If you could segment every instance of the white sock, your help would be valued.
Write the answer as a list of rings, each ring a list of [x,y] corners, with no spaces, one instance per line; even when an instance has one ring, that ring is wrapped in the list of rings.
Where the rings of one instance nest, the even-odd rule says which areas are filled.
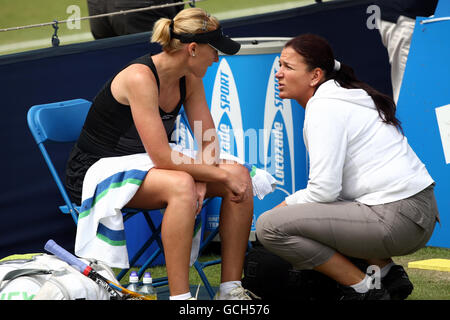
[[[186,293],[174,296],[171,296],[170,295],[169,300],[186,300],[192,297],[190,292],[188,292]]]
[[[364,293],[368,291],[369,289],[369,283],[373,280],[370,276],[366,274],[364,279],[359,282],[355,284],[350,286],[351,287],[357,292],[360,293]]]
[[[385,277],[390,270],[392,266],[397,265],[393,262],[391,262],[380,269],[380,274],[381,278]]]
[[[234,288],[237,286],[241,286],[241,281],[228,281],[220,284],[219,291],[221,296],[223,296],[227,294]]]

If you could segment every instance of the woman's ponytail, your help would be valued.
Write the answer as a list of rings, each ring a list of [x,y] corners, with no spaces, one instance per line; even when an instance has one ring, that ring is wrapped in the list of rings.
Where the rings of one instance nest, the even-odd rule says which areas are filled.
[[[400,130],[403,135],[403,129],[402,129],[400,120],[397,119],[395,115],[396,110],[396,106],[394,101],[391,97],[380,92],[375,89],[369,85],[357,79],[353,69],[349,66],[342,63],[341,64],[340,70],[332,73],[330,79],[333,79],[338,82],[340,86],[349,89],[364,89],[367,93],[373,100],[379,115],[383,122],[394,126]]]
[[[170,31],[170,25],[172,21],[172,20],[165,18],[161,18],[155,22],[151,39],[152,42],[158,43],[164,48],[169,46],[171,40]]]

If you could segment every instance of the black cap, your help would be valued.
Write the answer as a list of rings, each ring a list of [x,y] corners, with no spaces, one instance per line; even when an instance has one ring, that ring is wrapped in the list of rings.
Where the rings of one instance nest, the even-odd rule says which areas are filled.
[[[185,43],[198,42],[196,43],[208,44],[216,49],[221,52],[228,55],[233,55],[237,53],[240,49],[241,45],[227,36],[223,34],[222,28],[220,27],[217,29],[209,32],[193,34],[183,33],[173,33],[172,24],[170,29],[171,37],[180,40],[180,42]]]

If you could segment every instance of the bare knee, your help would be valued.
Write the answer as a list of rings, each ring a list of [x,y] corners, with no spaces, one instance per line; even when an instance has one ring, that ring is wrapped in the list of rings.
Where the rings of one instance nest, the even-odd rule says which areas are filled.
[[[178,203],[182,203],[188,206],[193,208],[197,206],[196,190],[195,181],[192,176],[185,172],[181,171],[177,171],[173,173],[167,178],[170,179],[169,186],[170,190],[168,190],[168,198],[167,200],[168,204]]]
[[[243,176],[241,177],[246,177],[249,181],[251,180],[250,176],[249,171],[246,167],[240,164],[236,163],[231,163],[233,164],[224,164],[220,167],[231,172],[236,175]]]

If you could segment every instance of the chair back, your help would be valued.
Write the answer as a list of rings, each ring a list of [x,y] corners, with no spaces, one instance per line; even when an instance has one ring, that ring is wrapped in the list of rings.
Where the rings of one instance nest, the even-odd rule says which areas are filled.
[[[29,128],[48,167],[67,206],[60,207],[60,210],[65,213],[70,213],[75,223],[78,221],[78,214],[75,209],[76,205],[72,203],[49,155],[45,147],[45,142],[49,141],[60,142],[74,142],[78,139],[86,117],[91,105],[90,101],[83,99],[75,99],[71,100],[32,106],[27,113],[27,120]]]
[[[91,102],[84,99],[74,99],[71,100],[46,104],[36,105],[29,109],[27,116],[28,125],[35,139],[38,144],[47,140],[59,142],[67,142],[76,141],[81,131],[86,117],[91,105]]]

